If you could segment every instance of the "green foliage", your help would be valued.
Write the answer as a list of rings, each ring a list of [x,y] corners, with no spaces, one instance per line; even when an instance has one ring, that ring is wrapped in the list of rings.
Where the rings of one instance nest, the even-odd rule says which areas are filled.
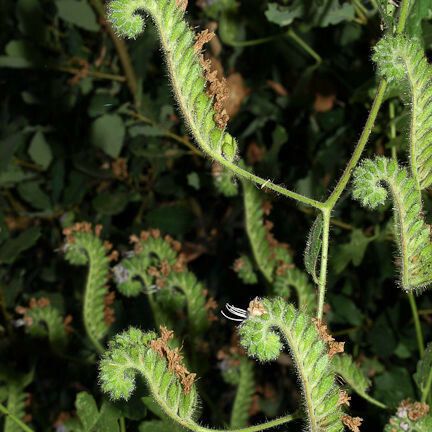
[[[236,367],[237,371],[230,383],[237,385],[237,389],[231,413],[230,428],[235,429],[246,427],[248,423],[249,413],[252,403],[252,399],[255,392],[255,388],[254,367],[252,362],[246,358],[243,357],[238,360],[240,364]]]
[[[212,172],[213,178],[213,182],[218,192],[222,194],[227,197],[233,197],[238,195],[238,185],[231,171],[228,170],[222,166],[218,164],[214,164]]]
[[[421,395],[427,395],[431,389],[432,383],[432,377],[431,373],[432,367],[432,343],[429,343],[425,351],[423,358],[419,360],[417,365],[417,369],[414,375],[415,384],[416,383]]]
[[[7,400],[6,407],[9,414],[4,417],[4,423],[3,428],[4,432],[21,432],[21,428],[14,420],[12,416],[19,420],[23,421],[26,414],[26,402],[28,399],[28,394],[24,389],[33,381],[33,371],[24,375],[18,375],[9,370],[2,370],[0,373],[0,389],[5,391],[4,393]]]
[[[267,238],[268,232],[264,224],[263,200],[258,189],[252,184],[246,181],[242,181],[244,202],[245,220],[245,226],[255,261],[260,271],[268,282],[273,279],[273,272],[276,265],[269,242]]]
[[[432,126],[431,122],[432,110],[432,90],[430,83],[432,76],[432,69],[427,60],[422,46],[418,40],[408,38],[404,36],[386,37],[375,46],[373,59],[377,63],[379,72],[390,82],[398,86],[402,95],[408,95],[407,101],[411,110],[411,115],[409,137],[411,173],[419,189],[424,189],[430,186],[432,182],[432,151],[430,130]]]
[[[317,268],[322,245],[322,241],[323,219],[321,214],[316,217],[308,237],[304,255],[304,259],[305,267],[307,271],[312,277],[315,283],[318,284],[318,275]]]
[[[120,430],[119,423],[120,414],[119,410],[108,401],[104,400],[100,409],[99,409],[93,396],[87,392],[84,391],[77,394],[75,405],[79,419],[79,423],[77,422],[71,421],[67,423],[67,429],[76,432],[94,432],[98,431],[103,432],[116,432]]]
[[[363,398],[371,384],[370,380],[366,377],[362,370],[354,363],[352,357],[346,354],[343,354],[332,357],[331,366],[336,374],[340,376],[348,385],[348,386]]]
[[[103,0],[3,0],[0,17],[0,190],[0,353],[3,365],[17,373],[34,368],[31,386],[18,384],[20,396],[29,391],[25,409],[27,428],[35,430],[176,432],[189,428],[202,432],[209,430],[195,423],[173,424],[138,379],[130,399],[110,403],[97,389],[96,354],[88,349],[88,326],[101,353],[108,328],[113,334],[135,325],[145,332],[164,323],[178,335],[169,345],[185,347],[183,364],[199,372],[203,422],[220,430],[233,420],[244,426],[248,421],[248,396],[222,380],[213,367],[220,351],[238,353],[237,340],[226,341],[233,327],[217,313],[225,301],[243,305],[256,295],[271,297],[279,292],[303,313],[323,314],[328,327],[346,341],[345,350],[356,358],[372,383],[368,392],[352,363],[336,356],[346,369],[330,374],[358,391],[364,402],[353,393],[350,410],[364,418],[361,430],[383,430],[390,414],[382,410],[408,398],[431,402],[429,348],[414,373],[422,343],[431,340],[429,295],[417,296],[410,309],[405,292],[393,289],[393,238],[391,211],[366,212],[352,203],[345,189],[362,153],[371,158],[373,153],[400,159],[408,141],[414,142],[421,174],[428,183],[428,130],[409,138],[413,118],[423,129],[429,124],[428,71],[425,54],[432,45],[430,0],[389,1],[217,0],[188,1],[178,0],[135,0],[112,3],[112,13],[127,32],[138,33],[145,17],[147,26],[141,38],[123,42],[106,18]],[[105,236],[115,244],[122,263],[102,266],[105,281],[120,282],[122,292],[114,302],[113,292],[91,303],[84,268],[71,267],[61,253],[61,229],[81,220],[103,225]],[[277,417],[287,410],[302,418],[280,430],[299,430],[307,422],[300,385],[296,388],[293,361],[283,354],[271,366],[253,367],[256,386],[251,422],[275,418],[248,429],[257,432],[293,419]],[[256,181],[254,205],[268,198],[273,206],[271,221],[277,242],[264,219],[270,208],[269,204],[255,214],[255,225],[262,228],[269,252],[258,261],[247,249],[248,235],[244,230],[244,206],[235,177]],[[177,264],[178,251],[155,241],[153,251],[130,253],[129,235],[154,227],[181,240],[187,269],[162,275],[162,267]],[[378,83],[368,54],[382,31],[387,35],[377,46],[381,56],[403,69],[397,81],[379,66]],[[415,421],[397,412],[386,429],[431,429],[428,416]],[[27,310],[23,317],[21,306],[33,298],[52,300],[47,310]],[[197,28],[213,30],[217,34],[202,53],[203,34],[198,44],[194,33]],[[223,102],[207,59],[217,71],[219,84],[225,72],[229,89]],[[299,268],[306,235],[314,220],[304,264],[316,288]],[[424,187],[422,196],[425,222],[430,223],[431,196]],[[231,268],[240,250],[246,263],[235,279]],[[229,131],[239,138],[238,150],[226,133],[224,108],[230,117]],[[7,383],[0,387],[0,410],[7,413]],[[23,411],[15,423],[4,413],[1,426],[17,427]],[[249,312],[232,307],[239,321],[250,319]],[[421,68],[404,68],[404,60],[418,60]],[[247,394],[254,389],[251,380],[243,380]],[[284,195],[299,201],[298,207],[282,199]],[[217,317],[210,324],[206,319],[210,308]],[[98,313],[82,315],[92,303]],[[418,110],[410,116],[414,95]],[[67,316],[67,340],[61,316]],[[238,383],[240,367],[230,376]],[[410,91],[414,76],[421,85]],[[201,146],[199,150],[189,141],[188,134]],[[212,295],[206,302],[204,285]],[[166,69],[173,85],[166,85]],[[397,30],[406,36],[392,36]]]
[[[420,192],[416,187],[415,180],[410,176],[405,168],[400,168],[396,161],[378,156],[375,160],[366,160],[356,170],[354,174],[354,184],[353,197],[361,202],[363,206],[374,209],[385,203],[388,193],[382,183],[386,184],[391,194],[394,205],[395,237],[401,262],[400,277],[402,287],[406,290],[422,289],[428,286],[432,280],[432,244],[430,240],[430,228],[424,221],[422,215],[422,205]]]
[[[276,277],[272,289],[274,295],[283,297],[285,299],[291,298],[291,287],[295,290],[299,309],[312,314],[316,308],[316,295],[314,286],[309,281],[308,275],[296,268],[286,270],[282,275]]]
[[[239,330],[242,344],[247,351],[249,355],[261,361],[275,360],[286,343],[294,362],[302,389],[304,403],[309,424],[309,431],[342,431],[343,427],[341,419],[342,413],[338,403],[339,397],[339,392],[325,344],[320,338],[317,330],[308,315],[296,310],[292,305],[279,298],[269,300],[262,300],[263,311],[251,312],[249,316],[242,324]],[[282,336],[284,343],[279,334],[274,331],[278,330]]]

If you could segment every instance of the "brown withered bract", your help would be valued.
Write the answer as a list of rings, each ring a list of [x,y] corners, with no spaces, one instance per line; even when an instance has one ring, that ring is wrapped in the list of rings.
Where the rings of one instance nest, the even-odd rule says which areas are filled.
[[[340,390],[339,394],[339,398],[338,405],[343,405],[350,406],[350,402],[351,398],[345,390]]]
[[[165,326],[160,326],[161,337],[150,342],[150,348],[160,356],[166,359],[168,364],[168,369],[176,375],[183,387],[185,394],[189,393],[195,380],[196,374],[189,372],[186,367],[182,364],[183,358],[181,353],[181,349],[177,348],[171,349],[168,344],[171,339],[172,339],[174,334],[172,330],[168,330]]]
[[[261,300],[257,297],[254,298],[254,299],[250,301],[249,305],[247,310],[250,316],[261,316],[265,314],[267,312]]]
[[[359,426],[360,427],[363,421],[364,420],[360,417],[352,417],[348,415],[344,415],[343,414],[342,419],[343,424],[347,426],[352,432],[360,432]]]
[[[176,4],[182,11],[186,11],[188,4],[188,0],[176,0]]]

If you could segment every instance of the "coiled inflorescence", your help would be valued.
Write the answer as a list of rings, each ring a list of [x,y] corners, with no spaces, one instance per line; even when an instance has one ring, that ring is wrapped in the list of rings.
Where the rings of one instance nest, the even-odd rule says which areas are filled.
[[[236,155],[237,144],[232,136],[224,130],[225,114],[221,109],[221,100],[225,96],[220,84],[209,70],[209,65],[203,58],[201,51],[203,43],[209,40],[209,33],[204,33],[195,41],[195,36],[184,19],[184,9],[176,0],[114,0],[109,4],[108,17],[114,28],[120,35],[131,38],[136,38],[144,29],[144,21],[139,12],[148,13],[154,21],[159,33],[169,72],[174,91],[182,113],[194,137],[201,148],[217,160],[225,159],[232,162]]]
[[[411,113],[409,137],[411,171],[418,189],[424,189],[432,184],[432,88],[430,84],[432,77],[432,68],[427,59],[420,41],[416,39],[409,39],[404,36],[388,36],[384,38],[375,46],[373,58],[377,64],[379,73],[387,79],[387,81],[397,86],[411,107]]]
[[[331,362],[325,342],[321,339],[318,330],[307,315],[297,310],[280,298],[274,299],[265,299],[250,305],[248,317],[243,321],[239,329],[242,345],[247,351],[249,355],[261,361],[267,361],[276,359],[286,343],[296,367],[301,385],[305,407],[309,424],[309,432],[334,432],[343,430],[342,413],[339,401],[340,393],[335,381],[335,376],[331,366]]]
[[[126,296],[134,297],[144,292],[152,295],[152,306],[156,322],[169,323],[169,316],[173,316],[186,305],[189,324],[189,328],[194,336],[203,332],[208,328],[211,311],[214,301],[206,297],[207,291],[192,272],[187,269],[184,255],[181,251],[181,244],[168,236],[162,237],[159,230],[142,231],[139,236],[131,235],[131,241],[134,245],[133,251],[128,252],[123,260],[113,268],[113,272],[119,291]]]
[[[432,244],[430,240],[430,226],[425,223],[422,216],[422,209],[421,192],[417,189],[415,180],[410,176],[405,168],[400,168],[397,162],[383,157],[378,157],[373,160],[366,160],[354,171],[353,197],[361,202],[363,206],[374,209],[385,203],[388,193],[384,185],[386,185],[391,194],[394,206],[395,238],[400,255],[401,268],[400,273],[401,285],[406,290],[423,289],[432,282]]]
[[[169,343],[173,333],[162,327],[160,338],[153,332],[143,332],[135,327],[130,329],[114,337],[100,363],[100,382],[103,391],[109,393],[114,400],[122,399],[129,400],[135,387],[135,375],[140,375],[144,378],[152,395],[158,404],[170,418],[187,427],[192,423],[197,411],[198,398],[194,382],[195,374],[191,374],[182,363],[182,356],[178,348],[171,348]]]
[[[73,226],[64,229],[66,240],[64,248],[66,261],[74,265],[88,265],[89,267],[86,285],[84,295],[83,316],[85,328],[90,339],[96,348],[100,351],[102,351],[101,341],[107,333],[110,324],[113,320],[113,313],[111,308],[109,307],[114,298],[108,292],[109,261],[117,258],[117,252],[111,251],[112,247],[109,242],[103,242],[100,238],[102,226],[96,226],[94,230],[89,223],[78,223]]]

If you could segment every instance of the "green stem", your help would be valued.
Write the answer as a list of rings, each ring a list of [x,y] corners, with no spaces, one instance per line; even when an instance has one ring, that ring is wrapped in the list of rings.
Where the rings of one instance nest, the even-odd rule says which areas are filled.
[[[420,321],[417,307],[413,292],[409,292],[408,297],[414,321],[417,341],[420,358],[423,358],[425,350],[423,334]]]
[[[22,421],[11,413],[9,411],[4,405],[0,403],[0,412],[7,416],[19,427],[25,432],[33,432],[33,430],[29,427]]]
[[[121,417],[119,422],[120,424],[120,432],[126,432],[126,428],[125,417]]]
[[[387,81],[383,80],[379,84],[375,98],[373,102],[372,107],[359,140],[349,161],[342,175],[333,191],[325,203],[327,209],[332,210],[336,204],[347,185],[351,177],[353,171],[359,161],[360,158],[367,143],[371,133],[380,108],[383,101],[387,85]]]
[[[426,385],[422,393],[421,401],[425,403],[430,392],[432,384],[432,367],[429,372],[428,378],[426,384]]]
[[[290,38],[301,48],[315,60],[317,64],[322,63],[322,57],[309,45],[291,28],[287,31],[279,34],[257,39],[241,41],[229,40],[224,39],[223,42],[228,45],[234,47],[247,47],[259,45],[271,42],[282,37],[288,36]]]
[[[402,34],[404,30],[410,6],[410,0],[402,0],[402,4],[400,6],[400,11],[397,29],[396,30],[396,34]]]
[[[295,414],[282,417],[265,423],[244,428],[236,429],[212,429],[196,425],[198,427],[195,429],[191,429],[197,432],[258,432],[279,426],[286,423],[290,422],[301,417],[296,412]]]
[[[289,37],[300,47],[313,58],[316,62],[318,64],[322,63],[322,57],[309,45],[295,32],[294,32],[291,27],[286,34]]]
[[[394,101],[389,102],[389,107],[390,127],[390,136],[393,141],[396,137],[396,126],[394,121],[395,117],[395,106]],[[392,157],[393,159],[397,160],[397,151],[396,147],[394,143],[392,143],[391,151]]]
[[[287,197],[295,200],[309,206],[322,210],[326,207],[322,202],[309,198],[278,185],[270,181],[257,176],[241,168],[233,163],[228,161],[221,155],[215,152],[209,151],[209,154],[218,162],[236,175],[245,179],[251,181],[276,192]]]
[[[362,398],[374,405],[382,409],[386,409],[388,408],[386,405],[379,401],[375,399],[369,395],[365,393],[358,393]]]
[[[327,209],[322,210],[323,218],[323,231],[320,268],[318,300],[318,306],[317,317],[321,320],[323,316],[323,311],[327,278],[328,254],[329,245],[329,241],[330,219],[331,211]]]

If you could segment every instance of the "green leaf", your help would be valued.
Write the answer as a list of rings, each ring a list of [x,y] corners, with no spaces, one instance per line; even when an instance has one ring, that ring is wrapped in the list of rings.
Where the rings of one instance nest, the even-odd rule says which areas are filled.
[[[29,155],[34,162],[39,165],[44,169],[47,169],[51,163],[53,158],[52,152],[50,146],[47,142],[43,133],[39,131],[37,131],[30,143],[28,151]]]
[[[16,6],[16,12],[20,31],[31,39],[40,42],[42,42],[46,40],[48,33],[48,29],[44,21],[43,11],[41,5],[43,3],[38,0],[18,0]]]
[[[354,266],[359,266],[363,260],[368,244],[376,238],[376,235],[367,238],[360,229],[354,229],[351,234],[350,242],[337,246],[333,255],[333,267],[336,273],[340,273],[347,267],[350,262],[352,262]]]
[[[22,40],[10,40],[6,45],[5,50],[6,56],[0,56],[0,66],[4,67],[15,68],[28,68],[37,66],[42,63],[42,58],[39,52],[33,45],[26,41]]]
[[[318,284],[317,265],[322,246],[322,240],[323,218],[321,212],[316,218],[313,224],[310,232],[308,237],[305,251],[304,256],[304,261],[305,267],[307,271],[312,277],[315,283]]]
[[[125,127],[122,118],[116,114],[106,114],[93,121],[91,128],[91,139],[92,145],[96,146],[102,149],[105,153],[113,158],[119,157],[123,144],[125,133]]]
[[[285,26],[289,25],[297,18],[301,17],[303,13],[304,7],[301,3],[297,1],[293,5],[289,6],[282,6],[276,3],[269,3],[265,15],[270,23],[271,22],[277,24],[280,26]]]
[[[10,264],[14,262],[19,256],[22,252],[32,247],[37,241],[41,235],[40,228],[36,227],[32,227],[21,233],[15,238],[7,240],[1,245],[0,250],[0,264]]]
[[[93,199],[93,206],[97,212],[103,215],[115,215],[120,213],[124,210],[127,205],[129,201],[129,193],[121,191],[117,191],[115,192],[103,192],[101,193]]]
[[[95,13],[86,0],[79,1],[75,0],[58,0],[57,2],[58,16],[65,21],[72,24],[89,31],[95,31],[95,32],[99,30],[99,26],[97,22]]]
[[[331,25],[336,25],[342,22],[347,21],[353,21],[355,17],[355,10],[352,4],[347,2],[340,4],[340,0],[330,0],[330,2],[325,1],[317,9],[314,15],[315,19],[315,24],[321,27],[327,27]]]
[[[374,397],[389,406],[396,407],[400,402],[402,400],[409,398],[414,400],[414,389],[412,385],[410,375],[406,369],[401,367],[391,367],[385,372],[376,378],[375,383],[376,391],[375,389]]]
[[[333,322],[344,323],[348,323],[354,326],[357,326],[362,324],[364,317],[361,311],[357,307],[351,299],[343,295],[335,295],[331,300],[332,309],[332,313],[334,314]]]
[[[18,191],[20,195],[24,200],[35,208],[39,210],[50,210],[52,206],[51,201],[48,195],[42,190],[40,185],[38,181],[30,181],[28,182],[23,182],[18,185]]]
[[[417,1],[412,1],[406,24],[406,33],[413,37],[415,37],[422,40],[423,34],[422,21],[432,18],[432,0],[415,0]]]
[[[79,417],[83,425],[84,431],[90,431],[97,421],[99,414],[97,406],[94,397],[90,394],[86,392],[80,392],[76,398],[75,404],[77,411]]]
[[[417,364],[417,369],[414,375],[414,380],[421,394],[427,389],[428,382],[431,378],[432,362],[432,343],[428,343],[424,356]],[[431,384],[429,382],[429,387]]]
[[[6,169],[16,151],[23,145],[25,136],[21,132],[17,132],[9,135],[4,138],[0,140],[0,172]]]

